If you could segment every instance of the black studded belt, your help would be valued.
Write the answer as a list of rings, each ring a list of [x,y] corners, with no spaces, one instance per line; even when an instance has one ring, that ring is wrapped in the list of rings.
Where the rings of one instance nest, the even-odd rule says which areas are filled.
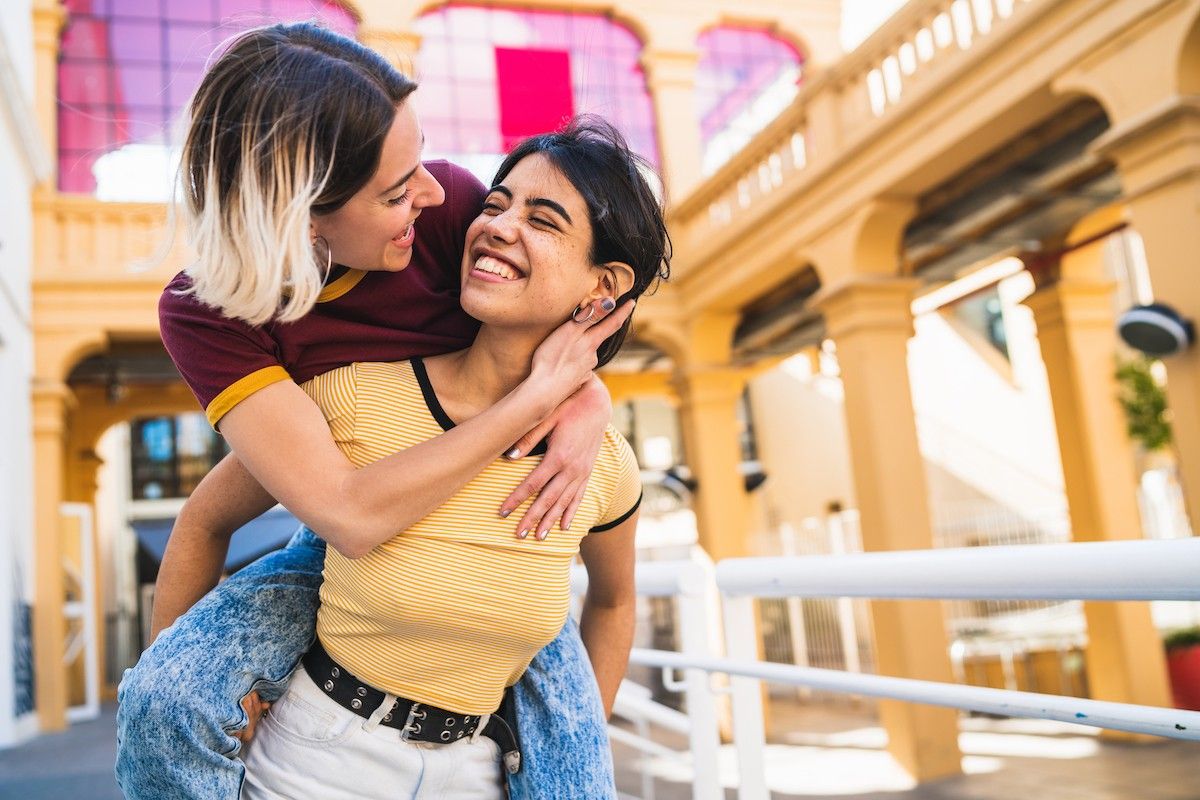
[[[500,748],[505,769],[510,773],[519,772],[521,759],[515,728],[511,692],[509,688],[498,712],[488,715],[462,715],[412,700],[399,698],[380,720],[380,724],[400,730],[402,740],[446,744],[474,735],[482,722],[484,727],[481,734],[496,741]],[[385,693],[362,682],[333,660],[317,640],[303,657],[302,663],[310,678],[336,703],[365,718],[370,718],[385,700]],[[514,722],[511,726],[506,717]]]

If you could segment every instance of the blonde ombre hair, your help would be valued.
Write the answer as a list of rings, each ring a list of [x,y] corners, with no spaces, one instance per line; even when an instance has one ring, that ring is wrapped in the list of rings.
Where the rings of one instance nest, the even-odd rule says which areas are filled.
[[[296,320],[312,309],[327,277],[329,251],[312,243],[310,218],[337,210],[368,182],[378,167],[382,146],[400,104],[417,86],[379,55],[352,40],[309,22],[256,28],[235,38],[208,70],[190,104],[187,134],[181,159],[182,213],[198,261],[186,269],[195,298],[228,316],[255,325]]]

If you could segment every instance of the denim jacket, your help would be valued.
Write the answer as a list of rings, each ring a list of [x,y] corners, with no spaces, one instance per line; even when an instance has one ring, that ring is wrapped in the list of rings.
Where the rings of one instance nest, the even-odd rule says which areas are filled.
[[[124,678],[119,689],[117,780],[127,800],[237,800],[245,771],[237,756],[241,743],[229,733],[241,729],[247,721],[239,700],[253,688],[268,702],[279,697],[298,661],[313,640],[326,545],[310,531],[302,527],[285,549],[270,553],[222,583],[155,640]],[[521,769],[508,777],[510,800],[600,800],[617,797],[602,701],[575,621],[569,619],[557,638],[539,652],[514,690],[522,755]]]

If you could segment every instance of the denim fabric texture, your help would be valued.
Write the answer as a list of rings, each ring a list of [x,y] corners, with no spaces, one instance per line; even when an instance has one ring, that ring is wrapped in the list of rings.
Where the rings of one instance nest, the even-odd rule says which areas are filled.
[[[239,700],[253,688],[268,702],[280,697],[294,668],[313,640],[325,551],[324,541],[302,527],[284,549],[270,553],[224,581],[160,636],[125,675],[118,690],[116,779],[127,800],[235,800],[240,794],[245,769],[237,756],[241,743],[228,733],[244,727],[247,721]],[[616,797],[611,756],[601,701],[576,622],[570,619],[557,637],[539,653],[515,688],[523,762],[521,771],[509,779],[510,800],[602,800]]]

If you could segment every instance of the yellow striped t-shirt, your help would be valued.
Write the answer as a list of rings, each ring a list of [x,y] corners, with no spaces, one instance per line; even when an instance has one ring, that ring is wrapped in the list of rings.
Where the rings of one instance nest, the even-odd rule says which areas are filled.
[[[497,708],[505,688],[518,680],[534,655],[557,635],[569,610],[569,570],[584,535],[613,527],[633,513],[640,499],[641,484],[635,458],[626,441],[610,424],[582,502],[569,532],[554,526],[546,540],[514,538],[515,525],[530,500],[505,520],[498,518],[499,504],[541,461],[535,454],[516,461],[499,458],[431,514],[363,557],[353,561],[328,548],[317,625],[318,636],[330,655],[358,678],[389,693],[464,714],[488,714]],[[339,447],[356,466],[363,466],[441,434],[454,424],[440,407],[421,360],[391,363],[357,363],[314,378],[302,386],[322,410]]]

